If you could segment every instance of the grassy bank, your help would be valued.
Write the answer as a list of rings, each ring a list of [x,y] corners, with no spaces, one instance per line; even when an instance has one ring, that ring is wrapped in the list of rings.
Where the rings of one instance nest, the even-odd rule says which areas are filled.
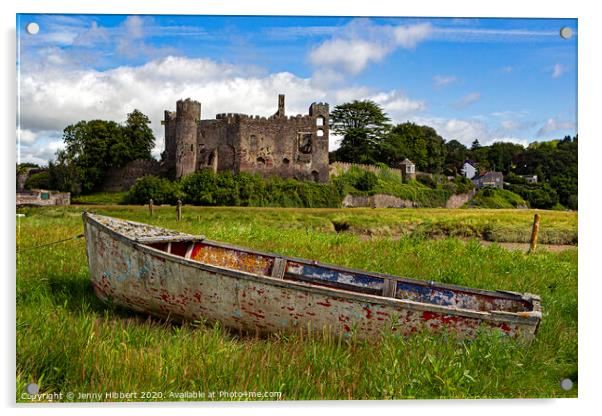
[[[529,347],[494,336],[482,336],[474,341],[459,342],[450,337],[423,334],[406,339],[387,336],[375,343],[333,339],[309,339],[298,334],[273,336],[267,339],[240,337],[221,328],[196,323],[180,326],[158,321],[98,302],[90,287],[83,239],[78,239],[44,249],[19,252],[17,260],[17,400],[28,382],[38,382],[42,392],[65,392],[161,391],[163,400],[179,400],[170,394],[186,391],[216,392],[215,400],[232,400],[219,395],[219,391],[280,391],[282,399],[490,398],[495,397],[576,397],[577,388],[567,392],[559,388],[559,381],[567,377],[577,382],[577,248],[554,254],[543,250],[532,255],[450,238],[431,240],[422,235],[367,239],[350,232],[334,232],[332,221],[347,221],[351,227],[379,228],[397,224],[469,224],[495,227],[528,227],[533,212],[479,210],[480,217],[470,210],[300,210],[185,207],[184,220],[176,224],[172,207],[159,208],[151,220],[143,207],[95,207],[98,213],[152,223],[236,244],[370,270],[475,287],[537,293],[542,297],[544,316],[535,342]],[[22,209],[26,216],[18,219],[17,244],[22,249],[81,233],[81,208]],[[543,212],[542,227],[576,231],[576,214]]]

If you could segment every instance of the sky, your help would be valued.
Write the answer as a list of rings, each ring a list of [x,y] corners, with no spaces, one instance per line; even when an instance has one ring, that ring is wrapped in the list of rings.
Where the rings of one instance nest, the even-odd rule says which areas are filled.
[[[577,19],[401,18],[214,16],[17,14],[17,72],[18,76],[17,161],[47,164],[63,146],[62,131],[66,126],[82,120],[102,119],[124,122],[128,113],[137,108],[149,117],[157,140],[153,155],[158,158],[165,144],[162,122],[164,110],[174,110],[177,99],[192,98],[202,103],[202,119],[213,119],[217,113],[232,112],[268,116],[276,111],[278,94],[286,94],[286,114],[306,114],[311,102],[328,102],[331,107],[353,100],[371,99],[380,105],[396,124],[409,121],[434,127],[446,141],[455,139],[468,146],[477,138],[483,146],[500,140],[523,144],[577,134]],[[26,32],[27,23],[38,22],[39,32],[33,35]],[[573,36],[566,40],[559,35],[561,27],[571,27]],[[340,137],[330,136],[330,151],[339,146]]]

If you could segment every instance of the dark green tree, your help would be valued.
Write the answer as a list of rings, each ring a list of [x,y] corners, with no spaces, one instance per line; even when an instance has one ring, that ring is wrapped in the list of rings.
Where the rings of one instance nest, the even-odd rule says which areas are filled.
[[[392,128],[383,141],[380,151],[380,160],[393,167],[397,167],[406,157],[415,163],[418,170],[433,172],[441,172],[445,158],[444,140],[432,127],[426,126],[421,126],[407,121]]]
[[[445,171],[450,174],[458,174],[465,160],[467,159],[468,151],[467,147],[458,141],[456,140],[451,140],[444,144],[445,155],[444,166]]]
[[[330,128],[334,133],[343,137],[340,148],[335,151],[333,159],[347,162],[364,163],[374,163],[378,161],[377,156],[381,142],[388,128],[390,119],[379,105],[369,100],[355,101],[336,106],[330,115]]]
[[[524,151],[524,147],[518,144],[507,142],[496,142],[488,147],[487,158],[490,166],[496,171],[500,171],[504,174],[509,173],[513,166],[513,162],[517,157],[520,154]]]
[[[102,183],[106,173],[109,169],[121,167],[131,161],[138,159],[150,159],[155,140],[149,126],[150,120],[137,109],[128,115],[125,125],[121,125],[113,121],[99,120],[83,121],[67,126],[63,132],[63,140],[66,146],[64,150],[57,152],[57,161],[49,165],[49,174],[54,188],[66,191],[88,193],[97,189]]]

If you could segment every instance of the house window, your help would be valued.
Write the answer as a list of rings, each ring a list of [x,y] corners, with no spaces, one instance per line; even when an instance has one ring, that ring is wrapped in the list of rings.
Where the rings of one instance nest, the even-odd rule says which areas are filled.
[[[41,199],[44,200],[49,200],[49,196],[50,196],[48,192],[42,192],[40,195]]]

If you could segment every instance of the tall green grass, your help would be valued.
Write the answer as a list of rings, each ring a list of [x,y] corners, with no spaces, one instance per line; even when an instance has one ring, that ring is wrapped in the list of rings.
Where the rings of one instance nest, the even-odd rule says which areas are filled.
[[[397,239],[385,238],[366,239],[352,233],[338,233],[323,228],[331,217],[345,215],[348,221],[366,224],[368,216],[387,217],[388,210],[313,210],[198,208],[185,207],[183,221],[176,223],[172,208],[159,208],[151,219],[142,207],[98,208],[96,212],[160,225],[236,244],[370,270],[475,287],[539,293],[545,314],[535,341],[530,346],[486,333],[471,341],[456,341],[452,336],[421,334],[405,339],[386,334],[381,339],[370,342],[328,337],[309,337],[303,333],[277,334],[266,339],[242,335],[200,322],[176,325],[101,303],[90,288],[84,241],[80,239],[33,251],[24,248],[76,235],[82,231],[80,208],[23,209],[26,217],[18,219],[17,289],[16,294],[17,312],[17,401],[29,401],[21,397],[27,383],[37,382],[42,392],[163,392],[163,400],[177,400],[168,394],[186,391],[217,392],[213,400],[232,400],[218,395],[222,391],[280,391],[284,400],[316,399],[489,398],[518,397],[576,397],[578,388],[565,392],[558,383],[565,377],[577,382],[577,248],[555,253],[544,250],[529,255],[519,251],[508,251],[496,245],[482,247],[475,239],[467,242],[454,238],[432,240],[418,234]],[[436,221],[442,210],[413,210],[414,221]],[[444,213],[448,222],[455,215],[466,221],[478,219],[460,210]],[[519,214],[504,213],[508,218],[498,218],[501,224],[524,223]],[[557,223],[573,221],[558,215]]]

